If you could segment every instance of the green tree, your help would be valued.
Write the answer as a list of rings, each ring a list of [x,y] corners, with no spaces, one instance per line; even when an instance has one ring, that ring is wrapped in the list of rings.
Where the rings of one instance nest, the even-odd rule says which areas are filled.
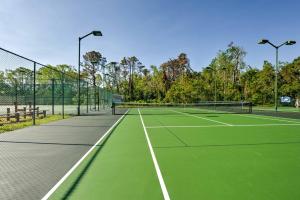
[[[264,105],[267,104],[274,103],[274,85],[275,71],[271,63],[265,61],[262,69],[257,73],[256,84],[256,88],[253,96],[253,100],[256,104],[257,103]]]
[[[84,60],[83,67],[83,74],[86,73],[87,73],[88,77],[90,77],[92,81],[92,84],[95,88],[96,86],[97,74],[99,73],[100,67],[100,62],[102,58],[102,56],[100,52],[92,51],[90,52],[88,52],[83,55]]]
[[[280,88],[279,86],[280,95],[289,96],[290,96],[294,99],[300,98],[300,56],[293,61],[293,62],[282,67],[279,74],[280,80]]]

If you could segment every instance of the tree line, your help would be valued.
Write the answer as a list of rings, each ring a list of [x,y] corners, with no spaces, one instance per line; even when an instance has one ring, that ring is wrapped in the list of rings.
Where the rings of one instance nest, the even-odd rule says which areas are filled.
[[[100,52],[92,51],[83,55],[81,79],[86,80],[90,85],[95,86],[103,87],[111,91],[116,94],[122,95],[124,101],[151,102],[194,103],[204,101],[250,101],[256,104],[266,105],[274,103],[275,68],[270,62],[264,61],[263,65],[254,67],[247,65],[245,61],[246,51],[241,47],[232,43],[224,50],[220,50],[210,63],[200,71],[195,71],[190,65],[190,61],[187,54],[181,53],[177,57],[168,60],[158,66],[152,65],[146,68],[136,56],[126,57],[122,58],[119,62],[107,62]],[[278,74],[278,96],[289,96],[295,100],[300,98],[300,56],[290,63],[280,63]],[[50,79],[54,79],[59,82],[62,78],[62,71],[65,73],[64,80],[66,79],[70,82],[74,81],[74,89],[76,86],[76,78],[78,74],[74,67],[67,65],[62,65],[54,66],[48,65],[37,70],[37,81],[40,83],[47,83]],[[4,80],[9,80],[21,86],[20,81],[24,83],[32,81],[32,71],[25,67],[21,66],[13,70],[0,71],[0,84],[4,85]],[[73,94],[76,95],[75,88]]]
[[[138,59],[125,58],[120,62],[119,66],[120,73],[113,72],[118,77],[115,80],[119,86],[118,92],[123,95],[127,101],[158,102],[192,103],[204,101],[247,101],[262,105],[273,104],[275,100],[274,97],[275,67],[268,61],[264,61],[263,65],[259,68],[250,66],[245,63],[246,50],[232,43],[224,50],[219,51],[215,58],[213,58],[210,64],[201,71],[195,71],[191,68],[189,59],[186,53],[181,53],[177,58],[169,60],[163,63],[158,67],[153,65],[146,69],[143,65],[135,65],[134,62],[128,63],[128,61]],[[278,74],[278,96],[288,96],[295,100],[300,98],[300,57],[289,63],[280,63]],[[127,74],[132,74],[129,78]]]

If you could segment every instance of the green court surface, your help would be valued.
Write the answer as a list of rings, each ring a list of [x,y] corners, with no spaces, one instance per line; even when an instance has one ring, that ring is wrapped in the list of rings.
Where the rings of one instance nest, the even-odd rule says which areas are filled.
[[[50,199],[178,199],[229,200],[251,199],[260,200],[275,200],[280,199],[291,200],[300,199],[300,120],[279,118],[249,114],[207,113],[190,114],[181,109],[173,109],[166,112],[162,110],[145,109],[131,109],[128,113],[112,131],[109,137],[99,143],[62,184],[58,184]]]

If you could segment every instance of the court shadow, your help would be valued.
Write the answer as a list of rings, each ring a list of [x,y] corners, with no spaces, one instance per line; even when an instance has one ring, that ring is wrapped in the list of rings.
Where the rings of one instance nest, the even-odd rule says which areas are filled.
[[[91,128],[91,127],[96,128],[94,127],[98,128],[96,127],[101,128],[106,128],[111,126],[105,125],[103,126],[99,125],[101,126],[89,125],[75,125],[59,124],[43,124],[45,125],[40,125],[38,126],[45,127],[76,127],[74,128],[78,127],[82,127]]]
[[[79,174],[76,178],[75,180],[69,188],[64,194],[62,198],[60,199],[66,200],[74,191],[79,184],[82,179],[89,169],[101,151],[103,147],[104,147],[106,143],[113,133],[114,131],[123,120],[125,118],[122,118],[119,122],[104,139],[100,145],[96,147],[96,151],[92,154],[91,158],[89,158],[88,162],[84,165],[83,169],[79,172]]]
[[[0,141],[0,143],[4,143],[19,144],[28,144],[45,145],[54,145],[71,146],[93,146],[93,144],[89,144],[77,143],[67,143],[51,142],[41,142],[25,141],[18,141],[6,140],[2,140],[4,141]],[[101,146],[99,145],[98,145],[96,146]]]

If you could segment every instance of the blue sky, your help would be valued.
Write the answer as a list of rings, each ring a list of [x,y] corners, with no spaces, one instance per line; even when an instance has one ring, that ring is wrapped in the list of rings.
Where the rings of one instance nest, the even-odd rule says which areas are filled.
[[[300,15],[300,1],[294,0],[277,1],[273,0],[228,0],[224,1],[218,0],[188,0],[184,1],[168,0],[67,0],[1,0],[0,13],[0,47],[8,49],[38,61],[45,64],[66,64],[77,65],[78,37],[96,29],[103,31],[103,37],[87,37],[82,44],[82,52],[93,50],[100,51],[110,61],[119,61],[122,57],[135,55],[147,66],[153,64],[157,66],[170,58],[176,57],[179,53],[184,52],[188,54],[193,68],[197,70],[207,66],[220,49],[225,49],[232,40],[237,45],[241,46],[247,51],[246,62],[251,66],[260,68],[264,60],[268,60],[274,63],[275,55],[275,50],[268,46],[257,45],[257,41],[261,38],[267,38],[277,44],[289,39],[293,39],[299,42],[296,46],[283,46],[280,52],[280,61],[291,61],[300,55],[300,29],[299,23]]]

